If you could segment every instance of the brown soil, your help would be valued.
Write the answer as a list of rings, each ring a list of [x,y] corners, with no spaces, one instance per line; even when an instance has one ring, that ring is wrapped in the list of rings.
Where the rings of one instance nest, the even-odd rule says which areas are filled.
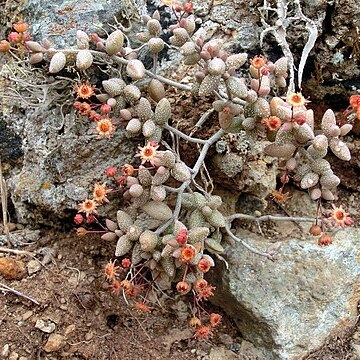
[[[0,282],[36,299],[40,304],[39,306],[19,296],[9,293],[0,295],[0,353],[7,343],[10,347],[10,353],[14,352],[28,359],[120,359],[126,357],[130,359],[198,359],[207,358],[211,348],[224,342],[235,349],[240,348],[235,344],[241,341],[238,333],[224,314],[224,320],[212,342],[204,341],[200,343],[194,339],[188,328],[186,319],[188,310],[181,298],[171,299],[159,299],[164,306],[163,310],[159,305],[154,305],[151,313],[140,315],[126,304],[122,296],[113,296],[109,290],[103,274],[104,266],[113,254],[113,244],[106,243],[94,237],[77,237],[72,234],[48,233],[35,244],[25,248],[33,254],[37,254],[41,248],[54,253],[50,262],[42,267],[38,272],[19,281],[1,280]],[[48,333],[43,332],[35,327],[37,319],[56,324],[54,333],[65,336],[65,345],[56,353],[45,353],[44,347],[49,337]],[[27,263],[33,259],[25,255],[3,254]],[[35,255],[40,261],[44,258],[40,255]]]

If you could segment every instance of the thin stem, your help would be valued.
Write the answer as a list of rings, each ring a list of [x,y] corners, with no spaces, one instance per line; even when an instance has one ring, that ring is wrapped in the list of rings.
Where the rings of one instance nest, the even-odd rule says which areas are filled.
[[[170,219],[156,230],[155,233],[159,235],[160,234],[166,230],[171,224],[177,220],[181,210],[182,198],[184,192],[189,185],[191,180],[187,180],[189,181],[186,181],[178,188],[177,195],[176,203],[173,215]]]
[[[8,248],[9,247],[11,247],[10,233],[8,223],[7,209],[8,211],[7,204],[7,188],[5,180],[3,178],[2,167],[1,156],[0,158],[0,186],[1,202],[2,210],[3,224],[3,228],[7,241]]]
[[[269,215],[265,215],[258,217],[246,214],[242,214],[238,213],[240,214],[234,214],[227,217],[225,218],[230,221],[231,221],[235,219],[239,219],[253,221],[259,222],[260,221],[267,221],[271,220],[276,221],[285,221],[306,222],[314,222],[314,218],[296,217],[277,216]]]
[[[175,128],[174,128],[167,124],[166,124],[162,127],[165,129],[171,132],[187,141],[195,143],[204,144],[208,143],[207,142],[207,140],[200,139],[191,137],[192,136],[187,135],[184,133]]]
[[[166,78],[162,76],[154,74],[154,73],[148,70],[145,70],[145,74],[152,78],[156,79],[168,85],[173,86],[182,90],[189,91],[191,91],[191,87],[174,81]],[[118,64],[127,65],[129,61],[128,60],[115,55],[111,56],[111,57],[107,54],[99,51],[93,50],[89,50],[92,54],[100,57],[104,59],[105,60],[112,60]],[[76,53],[80,51],[81,50],[71,49],[66,49],[62,50],[55,50],[57,51],[65,53]]]
[[[274,261],[273,257],[269,254],[251,246],[244,241],[233,234],[230,229],[228,223],[226,226],[225,224],[225,229],[229,236],[235,241],[241,244],[242,245],[250,251],[261,256],[263,256],[273,261]]]
[[[221,129],[217,131],[214,135],[209,138],[204,145],[200,153],[199,157],[194,166],[192,170],[192,178],[194,179],[198,173],[203,163],[209,149],[209,148],[225,134],[225,131]]]

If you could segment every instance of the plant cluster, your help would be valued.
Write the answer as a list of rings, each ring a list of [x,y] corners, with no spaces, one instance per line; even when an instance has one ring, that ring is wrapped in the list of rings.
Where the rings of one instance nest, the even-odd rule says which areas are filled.
[[[104,37],[79,30],[76,35],[77,49],[55,49],[49,41],[35,42],[21,35],[27,26],[14,25],[20,36],[9,35],[9,41],[3,40],[0,44],[0,51],[27,53],[31,64],[49,62],[49,74],[65,74],[68,67],[77,69],[82,78],[72,91],[77,95],[73,105],[79,117],[86,117],[100,139],[108,141],[120,131],[125,131],[130,138],[143,139],[132,164],[117,164],[105,170],[106,180],[95,184],[92,195],[81,203],[74,221],[79,225],[78,234],[101,233],[103,240],[116,242],[115,259],[105,266],[105,275],[114,294],[122,293],[127,301],[131,300],[136,310],[143,313],[150,311],[154,295],[174,286],[180,295],[191,294],[193,298],[190,325],[194,327],[196,339],[210,338],[222,317],[217,313],[208,314],[203,305],[214,293],[215,287],[203,278],[214,265],[216,258],[222,259],[223,241],[227,235],[257,254],[273,260],[273,254],[252,247],[235,236],[231,228],[232,220],[239,219],[261,221],[271,218],[236,214],[226,216],[222,211],[222,198],[207,191],[198,175],[204,167],[209,148],[227,134],[243,131],[267,138],[266,154],[280,159],[283,164],[280,189],[272,191],[276,201],[286,201],[291,196],[283,189],[291,179],[310,194],[311,198],[318,202],[318,215],[309,233],[319,236],[319,245],[328,245],[333,241],[329,232],[333,226],[349,226],[354,222],[341,206],[334,206],[329,215],[322,208],[323,200],[336,201],[336,189],[340,182],[325,157],[330,149],[342,161],[350,161],[350,152],[343,138],[353,127],[347,122],[339,126],[334,113],[330,108],[323,116],[320,128],[315,128],[314,112],[306,107],[308,102],[300,92],[287,91],[288,60],[285,56],[273,62],[263,55],[255,56],[249,62],[247,53],[230,54],[219,39],[205,40],[205,36],[198,32],[190,3],[178,3],[171,8],[177,20],[170,28],[172,35],[167,44],[163,39],[159,12],[143,17],[144,31],[136,34],[141,46],[134,48],[124,33],[118,29]],[[180,131],[172,126],[172,108],[164,85],[187,91],[197,98],[207,98],[211,109],[216,112],[220,129],[207,139],[195,137]],[[166,48],[177,51],[183,56],[183,63],[191,68],[194,80],[192,87],[158,75],[158,55]],[[120,193],[127,205],[117,211],[117,221],[99,218],[97,208],[108,202],[114,192]],[[188,167],[176,145],[179,140],[199,145],[199,153],[193,167]],[[99,63],[107,64],[113,73],[97,87],[89,81],[90,71]],[[145,49],[152,59],[152,68],[146,68],[140,56]],[[352,98],[351,105],[357,116],[360,108],[358,98]],[[85,223],[98,226],[101,230],[88,230],[83,227]],[[205,126],[207,119],[204,115],[196,125]]]

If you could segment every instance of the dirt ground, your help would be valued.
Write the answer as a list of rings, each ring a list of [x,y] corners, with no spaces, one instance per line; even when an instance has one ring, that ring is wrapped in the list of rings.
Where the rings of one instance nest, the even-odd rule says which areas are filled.
[[[111,295],[103,273],[103,268],[113,254],[113,245],[94,237],[77,237],[74,233],[64,234],[51,232],[42,236],[36,244],[28,246],[25,249],[35,255],[38,260],[44,262],[44,253],[51,254],[47,264],[39,267],[38,271],[30,276],[26,273],[22,280],[4,280],[0,277],[0,282],[34,298],[40,305],[13,294],[0,292],[0,358],[8,353],[11,359],[98,359],[121,359],[125,357],[132,359],[207,359],[212,349],[221,346],[234,349],[233,355],[240,349],[241,339],[231,321],[224,314],[224,321],[213,340],[200,343],[194,339],[185,319],[188,315],[185,304],[181,298],[171,299],[163,299],[162,303],[166,304],[166,308],[154,305],[153,310],[150,314],[140,315],[125,303],[122,297]],[[63,345],[59,351],[47,353],[44,348],[50,336],[49,330],[62,336]],[[11,254],[11,258],[23,261],[28,266],[33,257]]]

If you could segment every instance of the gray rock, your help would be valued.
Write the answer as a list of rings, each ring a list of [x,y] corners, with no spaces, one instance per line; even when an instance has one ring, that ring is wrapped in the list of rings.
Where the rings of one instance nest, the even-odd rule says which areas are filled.
[[[55,323],[54,323],[51,321],[47,321],[40,319],[36,321],[35,328],[39,329],[40,330],[45,333],[50,333],[54,332],[54,331],[56,327]]]
[[[92,189],[93,182],[102,180],[105,167],[124,164],[131,161],[136,151],[136,143],[127,139],[120,125],[112,140],[97,140],[93,129],[95,125],[75,116],[72,104],[75,98],[71,93],[72,83],[67,80],[60,80],[56,77],[49,77],[46,71],[19,70],[14,62],[9,61],[0,63],[1,79],[7,88],[15,85],[10,83],[9,76],[20,79],[15,86],[20,95],[7,92],[1,110],[0,132],[7,141],[0,141],[0,154],[4,162],[13,162],[23,156],[23,162],[20,168],[14,168],[10,175],[9,186],[17,217],[18,223],[43,223],[52,224],[52,219],[60,218],[69,215],[68,209],[76,209],[79,202],[83,200]],[[72,47],[75,43],[75,32],[80,29],[89,33],[96,32],[105,36],[105,30],[112,31],[108,24],[114,24],[114,16],[124,23],[123,31],[127,32],[126,25],[131,24],[132,30],[128,35],[133,40],[135,33],[139,29],[141,16],[145,5],[132,0],[92,0],[85,3],[73,0],[65,0],[54,2],[43,0],[26,0],[22,9],[25,15],[25,19],[30,25],[32,39],[39,41],[47,37],[55,48]],[[90,74],[92,83],[99,81],[100,74]],[[54,218],[48,214],[57,214]]]
[[[42,266],[40,262],[36,260],[30,260],[27,265],[27,270],[29,275],[31,275],[39,271],[40,271]]]
[[[223,307],[234,319],[244,337],[263,351],[264,359],[289,360],[300,359],[312,350],[319,348],[330,334],[339,333],[355,325],[357,318],[357,305],[359,300],[360,276],[359,254],[360,250],[360,230],[352,228],[337,233],[333,244],[327,247],[319,247],[313,239],[302,241],[294,239],[288,240],[281,245],[275,263],[251,253],[239,244],[226,249],[226,259],[229,263],[229,271],[223,270],[215,282],[217,289],[214,300],[216,304]],[[238,236],[249,244],[264,249],[271,244],[248,232],[240,231]]]
[[[237,355],[231,351],[223,347],[213,347],[210,352],[209,356],[209,360],[234,360],[238,359]]]
[[[131,0],[92,0],[84,2],[80,2],[76,0],[61,0],[54,2],[43,0],[26,0],[24,7],[24,12],[26,15],[26,20],[31,26],[32,33],[35,39],[40,40],[47,38],[58,47],[71,46],[76,44],[75,35],[77,30],[82,30],[88,33],[96,32],[103,36],[104,31],[99,28],[104,27],[110,31],[108,24],[114,24],[114,16],[120,20],[129,16],[132,23],[137,27],[139,22],[140,14],[143,9],[143,5],[139,2]]]

